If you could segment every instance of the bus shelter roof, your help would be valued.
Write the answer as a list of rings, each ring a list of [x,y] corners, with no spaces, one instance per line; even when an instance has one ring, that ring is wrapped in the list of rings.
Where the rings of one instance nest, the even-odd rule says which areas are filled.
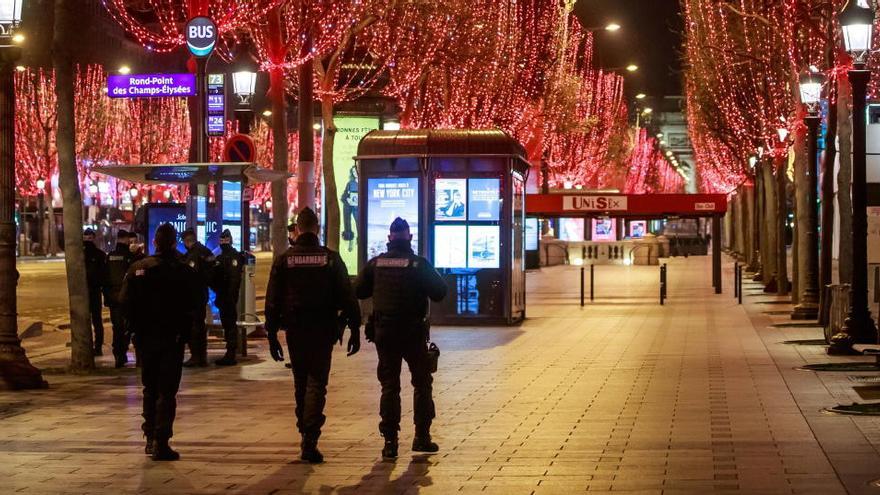
[[[149,164],[94,167],[91,171],[131,182],[143,184],[180,184],[207,183],[222,180],[239,180],[246,179],[248,184],[271,182],[291,178],[292,174],[259,167],[254,163],[241,163],[221,162],[216,163]]]

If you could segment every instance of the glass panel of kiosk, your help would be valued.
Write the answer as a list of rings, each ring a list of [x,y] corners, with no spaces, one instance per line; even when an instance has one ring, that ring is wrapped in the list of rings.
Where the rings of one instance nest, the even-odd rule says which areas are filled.
[[[408,221],[413,238],[412,247],[418,254],[420,229],[419,212],[419,177],[382,177],[380,178],[368,178],[366,182],[367,210],[366,259],[370,259],[387,251],[387,239],[391,223],[398,217]]]
[[[502,316],[504,301],[500,268],[505,261],[502,248],[505,241],[500,230],[502,210],[502,178],[497,175],[482,174],[478,176],[463,177],[450,174],[438,173],[433,177],[431,202],[433,214],[433,244],[431,248],[434,265],[446,279],[451,292],[443,303],[446,314],[462,316]]]

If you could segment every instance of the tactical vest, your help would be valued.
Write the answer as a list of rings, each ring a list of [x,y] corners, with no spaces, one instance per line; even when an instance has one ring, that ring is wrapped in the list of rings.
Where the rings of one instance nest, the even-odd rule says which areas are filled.
[[[282,272],[284,293],[282,311],[283,317],[288,324],[296,325],[297,323],[334,324],[336,320],[337,296],[334,292],[334,258],[329,250],[321,247],[305,248],[294,246],[287,251],[279,261],[279,268]]]
[[[374,260],[375,265],[373,289],[373,309],[374,313],[383,317],[405,320],[421,320],[425,318],[427,310],[427,300],[420,283],[420,264],[424,262],[421,258],[411,255],[400,257],[394,257],[383,255]]]

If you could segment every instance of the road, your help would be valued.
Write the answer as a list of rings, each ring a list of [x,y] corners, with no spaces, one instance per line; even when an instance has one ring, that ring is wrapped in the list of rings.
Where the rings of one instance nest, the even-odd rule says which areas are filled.
[[[22,261],[17,264],[20,276],[17,294],[18,312],[21,320],[38,320],[48,325],[59,326],[69,322],[68,295],[65,264],[63,259],[39,260],[32,260]],[[270,266],[271,254],[267,253],[257,253],[257,269],[255,277],[255,283],[258,295],[262,295],[265,291]],[[258,308],[262,310],[262,302],[258,300]],[[109,319],[109,313],[104,315]]]

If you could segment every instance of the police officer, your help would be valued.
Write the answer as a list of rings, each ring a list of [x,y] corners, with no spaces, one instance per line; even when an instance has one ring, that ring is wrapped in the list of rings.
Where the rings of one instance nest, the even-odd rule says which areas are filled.
[[[130,342],[130,336],[122,306],[119,298],[119,294],[123,284],[124,278],[134,258],[129,246],[129,235],[127,231],[121,229],[117,234],[117,241],[113,250],[108,254],[103,287],[104,303],[109,309],[113,332],[113,352],[115,359],[115,368],[123,368],[128,361],[127,353]]]
[[[302,437],[301,459],[313,463],[323,462],[323,456],[316,446],[325,420],[323,413],[331,364],[332,348],[337,339],[342,344],[342,332],[346,324],[351,328],[351,334],[347,347],[349,356],[356,354],[360,347],[360,311],[352,290],[346,266],[338,253],[320,245],[318,219],[314,211],[307,207],[299,213],[296,223],[298,235],[293,246],[275,260],[271,269],[266,299],[266,316],[271,356],[277,361],[283,361],[283,353],[277,334],[279,328],[284,328],[294,376],[297,427]]]
[[[401,412],[400,397],[400,377],[402,361],[406,361],[410,369],[413,387],[415,433],[412,449],[418,452],[438,452],[439,446],[431,440],[430,427],[436,411],[432,397],[432,379],[427,349],[429,323],[427,319],[429,300],[441,301],[448,291],[445,282],[427,260],[415,254],[411,245],[412,237],[407,221],[397,217],[390,227],[388,252],[370,260],[359,276],[356,285],[356,294],[359,299],[373,298],[373,310],[371,321],[367,326],[367,340],[375,342],[379,358],[378,375],[382,390],[380,405],[381,420],[379,428],[385,439],[382,455],[386,458],[396,458],[398,450],[398,435]]]
[[[195,314],[193,324],[193,331],[189,345],[190,349],[190,359],[184,363],[184,367],[207,367],[207,328],[205,323],[208,298],[208,284],[211,270],[215,262],[215,257],[209,248],[198,242],[194,230],[190,228],[185,231],[182,236],[183,242],[186,249],[185,260],[188,265],[195,270],[198,275],[200,303]]]
[[[230,230],[226,229],[220,235],[220,252],[215,258],[212,279],[212,288],[215,293],[215,304],[218,308],[226,344],[226,352],[223,357],[215,361],[216,366],[229,366],[237,364],[236,356],[237,342],[237,308],[243,265],[241,253],[232,246],[232,236]]]
[[[88,227],[83,233],[85,264],[86,271],[90,313],[94,334],[94,356],[103,356],[103,350],[104,334],[102,308],[102,285],[106,267],[107,254],[95,245],[95,231]]]
[[[127,272],[120,295],[136,344],[141,354],[143,393],[143,430],[147,443],[145,451],[156,461],[179,459],[179,455],[167,444],[173,433],[173,424],[176,412],[176,398],[182,374],[184,347],[192,328],[192,319],[200,299],[196,272],[185,263],[181,254],[176,250],[177,238],[175,229],[169,224],[164,224],[156,230],[154,241],[156,255],[134,262]]]
[[[288,237],[288,241],[291,247],[295,244],[297,237],[297,231],[296,226],[293,222],[287,226]]]

